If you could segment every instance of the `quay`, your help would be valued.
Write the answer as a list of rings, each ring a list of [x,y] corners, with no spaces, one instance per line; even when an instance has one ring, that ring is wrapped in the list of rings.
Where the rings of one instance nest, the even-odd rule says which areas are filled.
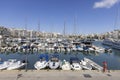
[[[90,71],[88,70],[72,71],[54,70],[48,70],[50,71],[46,70],[39,70],[41,71],[33,70],[28,70],[27,72],[24,70],[14,70],[10,71],[5,70],[1,71],[0,72],[0,80],[120,80],[120,75],[119,77],[120,71],[120,70],[116,70],[112,71],[112,70],[108,72],[102,73],[104,72],[93,70]]]

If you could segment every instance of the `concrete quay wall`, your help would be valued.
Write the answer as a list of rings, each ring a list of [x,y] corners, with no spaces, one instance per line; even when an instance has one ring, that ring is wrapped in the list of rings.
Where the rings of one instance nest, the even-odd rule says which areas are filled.
[[[120,71],[120,70],[112,70],[108,72],[103,73],[103,72],[94,70],[88,71],[90,70],[73,71],[69,71],[57,70],[48,70],[50,71],[46,70],[38,70],[40,71],[34,70],[28,70],[27,72],[24,70],[13,70],[7,71],[9,70],[2,70],[4,71],[0,71],[0,80],[120,80],[120,75],[119,77]]]

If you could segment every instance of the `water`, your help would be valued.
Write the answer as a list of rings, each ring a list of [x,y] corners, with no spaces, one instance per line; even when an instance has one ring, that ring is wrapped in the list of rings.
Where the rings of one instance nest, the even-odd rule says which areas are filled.
[[[106,61],[108,65],[108,69],[113,70],[120,70],[120,51],[116,50],[112,50],[114,51],[111,53],[86,53],[78,52],[64,53],[58,53],[61,60],[65,59],[69,61],[70,57],[78,57],[80,60],[84,58],[85,57],[86,57],[92,60],[102,66],[102,62],[105,61]],[[7,54],[9,53],[0,54],[0,59],[1,57],[4,62],[4,60],[13,59],[22,60],[26,59],[27,56],[27,58],[29,63],[27,67],[27,69],[35,69],[34,66],[35,62],[39,60],[39,55],[42,53],[48,54],[49,56],[55,53],[48,53],[42,52],[40,53],[31,53],[27,54],[21,53],[11,53]],[[93,44],[96,44],[98,46],[107,47],[102,45],[101,46],[101,42],[96,42]]]

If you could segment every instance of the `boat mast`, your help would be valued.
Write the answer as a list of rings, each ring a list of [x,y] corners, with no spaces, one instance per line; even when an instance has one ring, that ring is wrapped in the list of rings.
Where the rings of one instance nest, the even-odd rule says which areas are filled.
[[[73,34],[75,37],[76,33],[76,19],[77,19],[75,15],[74,20],[74,27],[73,31],[74,30]]]
[[[117,26],[119,26],[119,16],[120,18],[119,12],[120,14],[119,7],[119,2],[117,5],[117,11],[115,21],[114,26],[114,30],[117,30]]]
[[[38,22],[38,30],[36,30],[36,38],[38,38],[40,30],[40,19]]]
[[[115,39],[119,39],[119,35],[118,28],[120,26],[120,22],[119,24],[120,20],[120,14],[119,16],[120,12],[119,8],[120,9],[119,7],[120,5],[118,2],[117,4],[117,11],[115,20],[114,27],[115,35],[113,35],[114,40]]]
[[[65,38],[66,35],[66,22],[64,20],[64,25],[63,34]]]
[[[38,32],[40,32],[40,19],[38,22]]]
[[[25,19],[25,26],[24,37],[27,38],[27,16]]]

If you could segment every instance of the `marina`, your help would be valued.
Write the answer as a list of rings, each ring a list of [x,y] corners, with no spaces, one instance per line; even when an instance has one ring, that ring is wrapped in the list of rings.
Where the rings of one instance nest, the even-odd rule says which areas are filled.
[[[103,46],[97,46],[93,44],[93,41],[77,39],[78,40],[67,38],[68,39],[60,38],[52,38],[36,39],[37,38],[33,39],[20,39],[22,38],[13,39],[9,40],[9,37],[7,40],[6,38],[5,45],[0,47],[0,51],[1,53],[8,52],[26,52],[24,53],[28,52],[26,53],[35,52],[41,52],[45,51],[46,53],[46,51],[51,52],[93,52],[97,53],[106,52],[112,52],[112,50],[107,48],[108,49],[101,47]]]
[[[5,0],[0,0],[0,12],[1,10],[0,19],[0,80],[120,80],[120,75],[119,77],[120,71],[120,0],[15,0],[11,1]]]
[[[75,51],[69,52],[46,52],[48,51],[44,52],[38,52],[24,53],[20,52],[12,53],[4,53],[0,54],[0,59],[1,57],[2,61],[7,61],[9,59],[25,60],[27,59],[28,63],[29,61],[28,65],[21,69],[30,70],[35,70],[34,64],[38,61],[39,61],[39,56],[42,54],[47,54],[49,57],[55,54],[57,54],[59,56],[59,60],[63,61],[65,60],[70,62],[70,58],[73,57],[75,57],[79,59],[79,60],[83,60],[85,57],[90,59],[98,64],[102,67],[103,66],[103,62],[106,61],[108,66],[108,70],[119,70],[120,68],[120,57],[119,52],[118,50],[114,50],[113,48],[112,52],[108,53],[110,52],[104,53],[106,52],[101,53],[89,52],[73,52]],[[98,45],[97,46],[107,47],[103,45],[102,45],[101,41],[97,41],[97,42],[92,43],[95,44],[100,44]]]

